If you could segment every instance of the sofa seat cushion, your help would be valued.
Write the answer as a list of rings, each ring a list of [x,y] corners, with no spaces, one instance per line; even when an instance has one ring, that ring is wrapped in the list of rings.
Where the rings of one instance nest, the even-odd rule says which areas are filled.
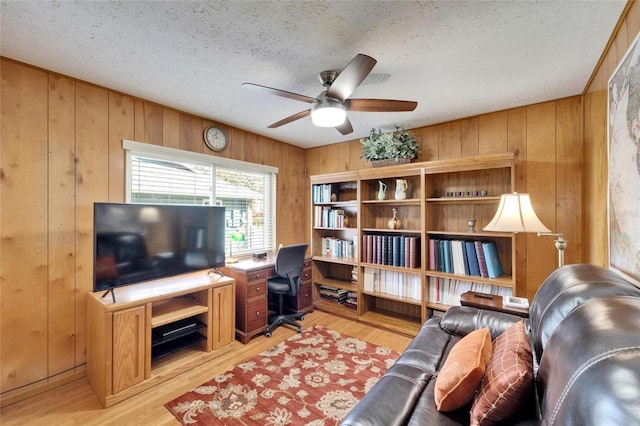
[[[472,400],[484,374],[492,352],[491,334],[487,327],[470,332],[453,347],[438,374],[436,381],[434,394],[436,407],[440,411],[453,411],[467,404]]]
[[[481,384],[480,389],[475,398],[471,411],[471,425],[492,425],[506,420],[513,416],[526,402],[526,398],[530,395],[533,382],[533,374],[532,367],[533,359],[528,337],[525,333],[523,321],[519,321],[498,337],[493,343],[493,352]]]
[[[342,421],[341,425],[346,426],[384,426],[406,425],[413,412],[414,406],[429,383],[433,382],[438,368],[446,355],[460,338],[444,332],[440,327],[437,318],[426,322],[417,335],[395,363],[366,394],[363,398]],[[432,397],[429,404],[435,407]]]

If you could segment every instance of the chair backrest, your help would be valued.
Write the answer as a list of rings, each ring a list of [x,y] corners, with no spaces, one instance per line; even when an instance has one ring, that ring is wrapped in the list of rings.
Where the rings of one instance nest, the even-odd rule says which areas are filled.
[[[297,295],[300,283],[300,277],[304,268],[304,258],[309,244],[297,244],[281,247],[277,253],[275,264],[275,271],[278,276],[288,279],[291,285],[291,291],[292,295]]]

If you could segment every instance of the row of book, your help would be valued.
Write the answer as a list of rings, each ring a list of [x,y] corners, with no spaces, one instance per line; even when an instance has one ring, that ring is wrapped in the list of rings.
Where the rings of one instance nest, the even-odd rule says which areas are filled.
[[[364,291],[387,294],[401,298],[408,298],[420,301],[422,297],[421,280],[420,275],[416,274],[406,273],[398,271],[382,270],[374,268],[364,268],[362,282]]]
[[[343,228],[346,226],[345,213],[344,209],[337,209],[326,206],[320,206],[316,205],[314,208],[314,227],[320,227]]]
[[[496,278],[500,276],[504,273],[495,241],[482,241],[476,240],[472,241],[441,239],[429,239],[428,243],[429,247],[429,269],[458,275],[477,276],[487,278]]]
[[[364,234],[362,244],[362,261],[369,263],[410,268],[420,268],[420,237],[409,235],[396,235]]]
[[[313,185],[312,190],[312,197],[313,203],[328,203],[333,201],[337,201],[337,190],[338,186],[334,184],[321,184],[319,185]],[[334,195],[332,200],[332,194]]]
[[[322,256],[337,258],[342,258],[357,259],[357,246],[355,242],[358,239],[350,240],[344,240],[329,236],[324,236],[321,243],[322,247],[321,252]]]
[[[497,286],[489,284],[471,282],[462,280],[438,277],[429,277],[428,284],[428,293],[429,301],[433,303],[438,303],[448,305],[460,305],[460,296],[464,293],[469,291],[499,295],[505,297],[512,296],[512,289],[508,287]]]

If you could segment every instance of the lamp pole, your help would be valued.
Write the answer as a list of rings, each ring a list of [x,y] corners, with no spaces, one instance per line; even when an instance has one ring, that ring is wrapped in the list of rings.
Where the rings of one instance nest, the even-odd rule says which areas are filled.
[[[558,251],[558,266],[560,267],[564,266],[564,251],[567,245],[567,241],[563,237],[563,233],[550,233],[538,232],[537,235],[540,236],[553,236],[558,237],[554,241],[556,247]]]

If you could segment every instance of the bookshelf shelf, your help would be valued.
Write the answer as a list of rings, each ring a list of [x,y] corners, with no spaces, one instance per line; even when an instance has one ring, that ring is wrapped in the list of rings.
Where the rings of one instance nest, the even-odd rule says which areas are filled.
[[[414,334],[435,311],[446,311],[451,305],[459,303],[449,290],[448,299],[455,303],[442,303],[443,286],[449,286],[457,291],[464,285],[473,286],[475,291],[485,290],[504,295],[515,293],[516,269],[515,234],[481,231],[494,215],[501,195],[515,190],[515,161],[512,152],[449,160],[431,161],[314,176],[310,176],[312,197],[311,227],[312,255],[314,263],[314,302],[317,308],[410,335]],[[493,279],[480,276],[456,274],[430,268],[429,239],[476,241],[495,243],[495,249],[504,273]],[[333,257],[322,253],[322,238],[350,240],[356,250],[353,258]],[[322,299],[318,289],[321,285],[347,290],[357,298],[357,309],[346,308],[339,303]],[[331,209],[342,209],[350,227],[340,228],[318,226],[317,215]],[[371,237],[379,238],[380,250],[387,245],[387,256],[372,257]],[[409,258],[395,255],[410,246],[414,247],[410,268],[403,266]],[[388,223],[395,211],[401,222],[400,229],[389,229]],[[407,189],[405,199],[396,199],[395,190],[405,185]],[[476,232],[468,232],[467,219],[476,219]],[[380,189],[386,187],[386,192],[382,195]],[[397,246],[398,236],[403,240]],[[433,282],[438,285],[436,294]]]
[[[378,292],[374,292],[363,290],[362,294],[376,297],[384,299],[392,300],[404,303],[406,303],[420,306],[423,301],[415,299],[412,298],[395,296],[391,294],[384,293]]]
[[[515,284],[514,280],[512,276],[503,274],[502,276],[493,279],[489,278],[485,278],[476,276],[462,275],[448,273],[432,270],[428,270],[426,273],[427,276],[445,278],[462,281],[468,281],[470,282],[488,284],[494,286],[505,287],[512,288]]]

